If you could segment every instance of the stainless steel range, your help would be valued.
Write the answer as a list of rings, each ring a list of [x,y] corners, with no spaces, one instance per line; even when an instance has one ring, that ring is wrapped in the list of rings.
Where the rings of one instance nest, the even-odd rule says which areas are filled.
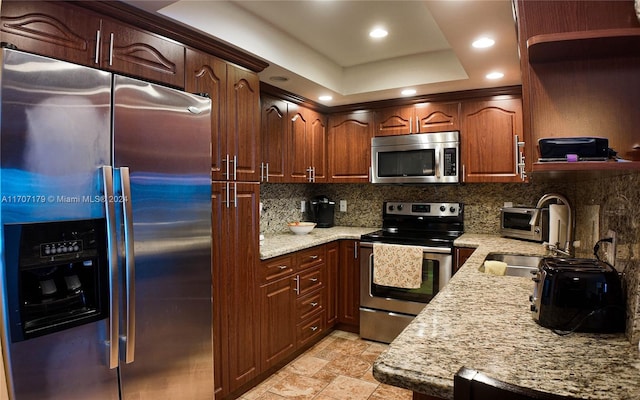
[[[383,206],[383,225],[382,230],[361,236],[360,279],[361,286],[360,303],[360,337],[367,339],[389,343],[400,333],[449,280],[452,274],[452,252],[454,240],[464,232],[463,203],[427,203],[385,202]],[[422,265],[417,284],[411,287],[386,283],[382,284],[374,279],[375,271],[374,249],[380,252],[389,247],[397,253],[419,253],[418,247],[422,250]],[[393,275],[395,266],[391,265],[383,267]],[[417,268],[420,269],[419,258]]]

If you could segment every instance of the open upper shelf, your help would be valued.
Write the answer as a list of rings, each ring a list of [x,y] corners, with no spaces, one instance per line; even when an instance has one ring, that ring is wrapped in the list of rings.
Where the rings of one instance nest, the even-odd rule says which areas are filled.
[[[611,161],[583,161],[579,162],[535,162],[532,166],[532,175],[536,178],[542,180],[567,179],[578,180],[600,179],[608,177],[640,172],[640,161],[621,162]]]
[[[544,34],[533,36],[527,40],[527,46],[530,63],[557,61],[565,61],[579,59],[614,57],[640,57],[640,28],[625,28],[623,29],[612,29]]]

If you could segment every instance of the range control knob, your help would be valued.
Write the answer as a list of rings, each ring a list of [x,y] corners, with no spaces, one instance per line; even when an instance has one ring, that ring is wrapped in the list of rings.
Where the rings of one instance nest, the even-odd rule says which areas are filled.
[[[536,312],[537,310],[536,306],[533,304],[531,304],[530,309],[531,312]]]
[[[393,211],[394,210],[394,206],[393,205],[389,205],[388,207],[389,211]]]
[[[446,206],[442,205],[440,207],[440,211],[443,212],[447,211],[446,210]]]
[[[457,210],[456,207],[452,206],[450,208],[450,212],[452,213],[456,213]]]
[[[397,207],[398,211],[401,211],[403,209],[403,205],[399,204]]]

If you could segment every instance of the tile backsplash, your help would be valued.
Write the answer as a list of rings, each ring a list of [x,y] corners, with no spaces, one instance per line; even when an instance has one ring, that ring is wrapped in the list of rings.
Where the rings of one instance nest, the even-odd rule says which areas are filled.
[[[388,201],[463,202],[465,209],[465,232],[472,233],[498,234],[500,225],[499,214],[504,202],[511,202],[515,205],[534,206],[544,193],[559,193],[567,197],[576,211],[576,240],[582,242],[575,255],[582,257],[593,258],[593,247],[597,238],[604,238],[610,229],[617,233],[616,269],[623,272],[628,295],[628,312],[627,335],[634,344],[640,340],[640,206],[640,173],[598,179],[575,181],[539,181],[535,176],[530,184],[500,184],[496,183],[478,184],[409,186],[361,184],[261,184],[261,200],[263,204],[263,212],[261,218],[261,234],[287,232],[287,222],[306,219],[306,213],[301,212],[300,202],[317,195],[325,195],[336,202],[335,225],[379,228],[382,223],[382,203]],[[347,212],[338,211],[339,200],[347,200]]]

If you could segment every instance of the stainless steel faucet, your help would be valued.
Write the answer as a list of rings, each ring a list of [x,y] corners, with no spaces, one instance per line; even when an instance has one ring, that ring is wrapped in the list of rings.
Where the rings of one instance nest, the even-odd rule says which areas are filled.
[[[569,257],[573,257],[575,253],[574,241],[575,227],[575,217],[573,209],[565,196],[554,193],[542,195],[536,206],[536,211],[532,217],[530,223],[531,225],[535,225],[538,221],[540,213],[540,209],[549,201],[554,200],[567,206],[568,210],[568,216],[566,236],[566,241],[563,249],[559,249],[560,243],[549,243],[548,248],[555,253],[560,253]]]

